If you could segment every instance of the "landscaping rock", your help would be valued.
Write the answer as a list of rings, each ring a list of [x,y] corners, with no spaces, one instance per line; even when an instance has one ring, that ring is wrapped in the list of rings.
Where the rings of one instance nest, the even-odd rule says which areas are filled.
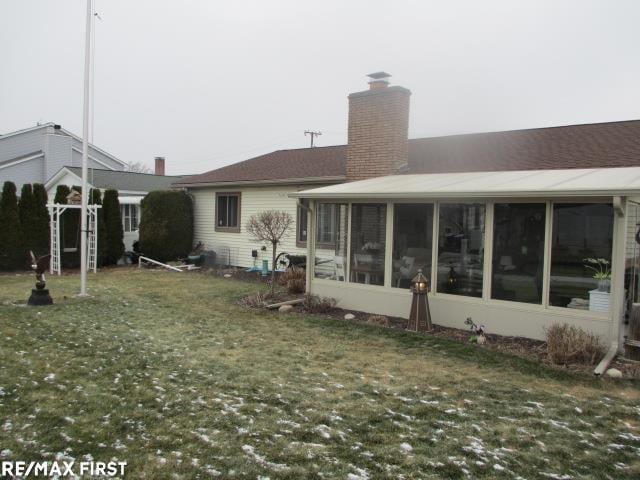
[[[283,305],[278,308],[278,311],[282,313],[286,313],[291,311],[293,310],[293,306],[291,305]]]
[[[231,274],[227,273],[223,275],[225,279],[226,278],[231,278],[232,276]]]
[[[355,319],[355,315],[350,313],[348,313],[344,315],[344,319],[347,320],[351,320]]]
[[[620,370],[613,368],[611,368],[606,371],[605,375],[612,378],[622,378],[622,373]]]

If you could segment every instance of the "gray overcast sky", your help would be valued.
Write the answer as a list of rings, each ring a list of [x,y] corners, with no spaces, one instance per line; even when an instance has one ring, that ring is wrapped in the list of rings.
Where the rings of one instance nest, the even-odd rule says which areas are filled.
[[[127,162],[141,161],[151,166],[154,155],[166,155],[168,173],[198,173],[273,150],[308,146],[305,129],[322,130],[318,145],[346,143],[347,94],[367,88],[365,74],[382,69],[393,74],[392,83],[412,89],[410,134],[412,138],[464,132],[501,130],[640,118],[640,0],[466,1],[331,1],[96,0],[96,8],[103,20],[96,22],[95,107],[94,140],[97,145]],[[82,133],[82,95],[85,0],[0,0],[0,43],[3,49],[0,76],[0,132],[4,133],[50,120],[78,134]]]

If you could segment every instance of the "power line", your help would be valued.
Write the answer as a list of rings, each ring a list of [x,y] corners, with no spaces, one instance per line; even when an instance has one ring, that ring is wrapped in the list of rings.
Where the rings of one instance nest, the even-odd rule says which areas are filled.
[[[322,132],[318,131],[309,131],[307,130],[304,132],[305,136],[310,135],[311,139],[310,146],[312,149],[314,146],[314,137],[322,135]]]

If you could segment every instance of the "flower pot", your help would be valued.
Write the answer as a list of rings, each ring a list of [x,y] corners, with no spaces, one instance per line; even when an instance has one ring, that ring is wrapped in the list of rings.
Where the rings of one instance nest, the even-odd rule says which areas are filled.
[[[597,286],[598,291],[605,292],[609,292],[610,290],[610,279],[601,279],[599,280],[598,281],[598,288]]]

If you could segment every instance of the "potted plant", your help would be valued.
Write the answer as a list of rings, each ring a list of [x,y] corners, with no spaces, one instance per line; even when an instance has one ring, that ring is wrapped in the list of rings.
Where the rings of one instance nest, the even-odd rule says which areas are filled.
[[[598,291],[605,292],[610,292],[610,283],[611,275],[610,262],[603,258],[585,258],[583,261],[585,267],[593,272],[593,278],[598,281]]]

